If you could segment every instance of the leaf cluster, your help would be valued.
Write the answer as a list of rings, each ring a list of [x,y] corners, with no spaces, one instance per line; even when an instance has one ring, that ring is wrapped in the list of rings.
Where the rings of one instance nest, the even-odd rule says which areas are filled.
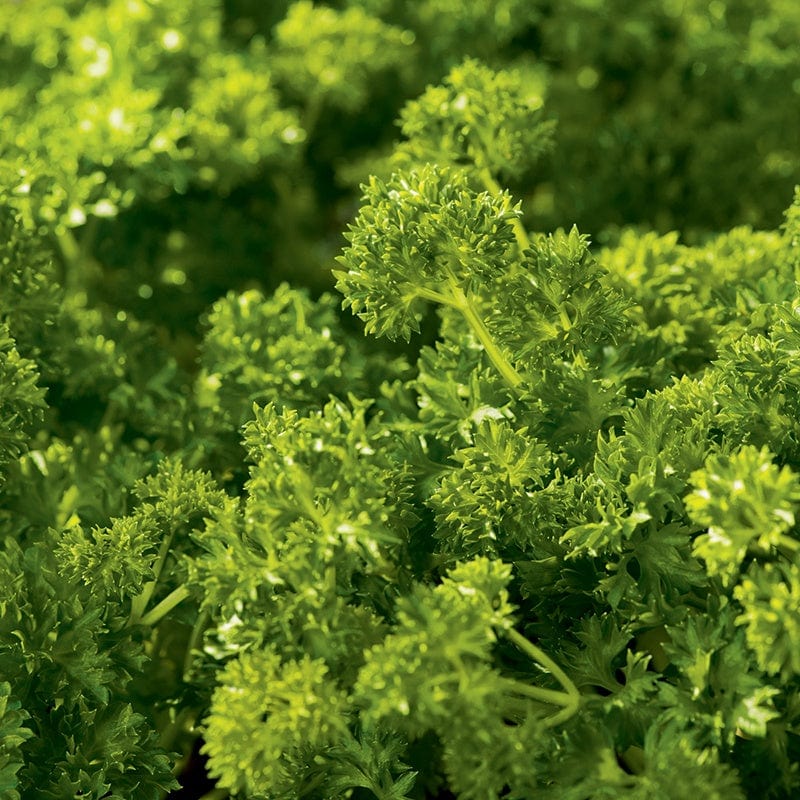
[[[575,226],[543,233],[558,204],[574,202],[568,222],[682,218],[676,191],[699,225],[745,212],[744,187],[783,186],[796,161],[771,134],[795,113],[786,98],[749,129],[759,159],[719,176],[719,206],[698,200],[715,147],[764,106],[722,114],[719,103],[756,102],[740,84],[751,77],[772,98],[797,64],[789,43],[797,12],[779,0],[702,4],[652,0],[613,19],[594,2],[449,4],[438,0],[271,4],[121,0],[0,4],[0,313],[0,795],[14,799],[165,800],[199,751],[217,796],[317,800],[683,798],[690,796],[789,800],[800,792],[800,543],[799,194],[779,231],[742,227],[685,243],[676,233],[597,230],[601,249]],[[341,297],[282,285],[270,294],[265,269],[278,249],[292,269],[327,261],[352,216],[334,275]],[[637,80],[620,89],[639,68],[671,97],[688,95],[673,131]],[[361,158],[382,168],[363,185],[360,209],[339,179]],[[398,110],[404,141],[381,163],[374,159]],[[198,330],[184,329],[191,303],[208,309]],[[639,207],[643,172],[664,183]],[[370,339],[355,335],[338,304],[358,317]],[[703,64],[720,80],[720,92],[700,82]],[[607,213],[597,210],[622,185],[629,187]],[[546,98],[560,118],[557,145]],[[577,129],[598,133],[578,147]],[[374,340],[403,339],[403,351]]]

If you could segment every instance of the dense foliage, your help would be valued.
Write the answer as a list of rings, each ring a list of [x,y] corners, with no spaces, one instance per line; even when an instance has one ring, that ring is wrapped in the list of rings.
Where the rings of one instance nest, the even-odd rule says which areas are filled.
[[[413,800],[792,799],[800,790],[800,192],[798,11],[792,0],[564,0],[277,2],[254,0],[11,0],[0,4],[0,799]]]

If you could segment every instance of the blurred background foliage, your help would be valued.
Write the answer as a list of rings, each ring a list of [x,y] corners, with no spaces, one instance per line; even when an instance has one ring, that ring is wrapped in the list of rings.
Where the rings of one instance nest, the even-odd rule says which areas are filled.
[[[542,390],[545,408],[563,408],[565,394],[594,397],[601,414],[616,413],[619,392],[633,398],[720,359],[732,375],[759,368],[766,397],[798,348],[779,339],[762,348],[771,305],[793,297],[800,229],[800,191],[789,211],[785,233],[777,232],[800,174],[800,3],[794,0],[341,0],[0,0],[0,540],[49,544],[54,532],[106,525],[132,511],[137,484],[169,456],[191,477],[204,468],[231,494],[238,494],[248,476],[240,429],[258,404],[281,403],[288,414],[322,408],[331,395],[370,397],[389,419],[416,419],[418,393],[448,421],[447,402],[462,410],[460,374],[473,369],[471,352],[431,346],[439,320],[423,317],[417,372],[399,345],[365,340],[350,313],[340,317],[331,271],[367,178],[432,160],[497,198],[503,186],[522,204],[525,222],[513,231],[521,250],[528,236],[575,224],[597,242],[609,289],[627,292],[635,332],[618,359],[602,364],[611,389],[589,394],[596,378],[558,372]],[[737,385],[721,398],[731,430],[746,432],[760,418],[758,445],[796,459],[800,438],[795,405],[768,414]],[[569,408],[550,440],[589,459],[598,437],[582,408]],[[141,685],[165,686],[158,713],[187,699],[177,670],[172,680],[144,675]],[[190,621],[162,646],[181,664]],[[50,762],[34,759],[29,785],[40,787]],[[145,691],[136,709],[150,715],[156,704]],[[442,326],[458,333],[457,323],[444,315]]]
[[[198,316],[229,289],[272,289],[287,278],[318,293],[330,287],[329,267],[357,205],[360,181],[382,168],[393,143],[403,137],[397,123],[405,106],[471,56],[494,69],[513,69],[555,127],[551,154],[506,183],[524,201],[527,227],[541,231],[573,224],[611,243],[621,225],[682,232],[692,241],[739,224],[776,228],[800,172],[800,6],[792,0],[481,0],[463,4],[445,0],[343,0],[328,3],[240,0],[6,0],[0,4],[0,182],[29,225],[53,244],[63,286],[86,293],[88,306],[106,305],[165,326],[186,363],[193,365]]]
[[[800,173],[800,5],[792,0],[479,0],[465,4],[444,0],[341,0],[324,4],[303,0],[5,0],[0,3],[0,228],[3,232],[0,309],[13,374],[47,389],[48,426],[68,439],[83,429],[117,430],[116,441],[167,451],[187,447],[197,464],[238,446],[238,426],[252,404],[277,391],[242,373],[230,353],[245,352],[265,369],[283,363],[279,350],[308,348],[309,363],[330,363],[330,381],[309,388],[313,403],[370,375],[378,380],[403,368],[375,369],[366,350],[358,356],[360,376],[341,374],[335,331],[358,330],[352,317],[338,318],[330,271],[368,176],[431,161],[465,169],[476,186],[496,194],[503,185],[522,203],[527,231],[542,232],[575,224],[625,261],[639,246],[627,230],[680,231],[685,243],[700,246],[732,227],[776,229]],[[32,396],[19,418],[31,426],[40,401]],[[255,301],[248,317],[233,297],[242,292]],[[301,293],[267,297],[286,280]],[[312,344],[309,326],[335,333]],[[402,347],[370,343],[372,349],[389,347],[389,364]],[[263,328],[272,315],[282,332]],[[269,336],[277,350],[259,349]]]

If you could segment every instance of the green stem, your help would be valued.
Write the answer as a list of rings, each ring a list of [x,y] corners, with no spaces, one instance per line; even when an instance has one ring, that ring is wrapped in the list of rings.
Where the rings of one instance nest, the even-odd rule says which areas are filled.
[[[543,651],[539,647],[528,640],[512,628],[506,631],[506,635],[521,649],[527,653],[534,660],[544,667],[552,674],[567,693],[576,698],[580,697],[579,691],[571,680],[558,665]]]
[[[159,744],[161,748],[167,751],[171,751],[178,736],[186,730],[190,729],[191,725],[187,724],[194,714],[194,710],[189,708],[183,708],[167,726],[163,730],[159,738]]]
[[[462,313],[484,348],[490,360],[511,388],[516,391],[523,381],[522,377],[505,357],[496,344],[490,332],[471,301],[454,282],[452,286],[455,298],[454,306]]]
[[[56,235],[59,248],[61,252],[63,263],[62,283],[67,290],[71,292],[75,291],[79,287],[78,273],[80,266],[80,247],[71,230],[66,229]]]
[[[543,721],[546,728],[556,727],[567,721],[577,712],[579,705],[579,700],[576,699],[574,702],[560,711],[548,717]]]
[[[485,350],[490,360],[511,388],[516,391],[523,382],[523,378],[506,358],[496,344],[489,330],[475,307],[460,287],[456,278],[452,271],[448,269],[449,283],[451,294],[447,294],[423,287],[415,287],[412,299],[419,298],[456,309],[463,315]]]
[[[111,402],[110,401],[107,405],[102,418],[97,429],[102,431],[103,428],[109,428],[112,426],[118,410],[118,406]]]
[[[423,287],[415,287],[413,295],[409,298],[411,302],[416,298],[420,298],[442,305],[453,307],[457,307],[457,305],[453,298],[443,293]]]
[[[516,216],[512,222],[515,236],[520,253],[530,249],[531,245],[530,240],[521,219]],[[480,177],[483,184],[486,189],[492,196],[497,197],[502,193],[502,189],[492,175],[488,168],[484,168],[480,170]]]
[[[142,622],[144,612],[154,593],[161,573],[165,564],[174,534],[173,530],[162,542],[154,568],[154,579],[145,584],[140,594],[132,600],[132,604],[129,624],[136,624]]]
[[[155,587],[155,582],[148,582],[144,587],[142,592],[131,600],[131,611],[129,616],[128,625],[134,625],[139,624],[143,616],[150,597]]]
[[[141,618],[140,623],[149,626],[153,626],[191,594],[186,586],[180,586],[174,590]]]
[[[96,221],[94,225],[89,225],[86,242],[79,242],[71,229],[65,229],[56,235],[57,240],[64,264],[63,286],[71,293],[87,287],[92,273],[99,275],[102,271],[100,265],[89,252],[95,237]]]
[[[57,235],[58,243],[63,257],[66,264],[72,266],[79,260],[81,249],[71,229],[65,229]]]
[[[513,629],[509,629],[505,632],[509,639],[554,676],[564,690],[565,694],[557,692],[552,693],[559,697],[559,701],[553,700],[548,701],[564,706],[563,709],[545,720],[546,726],[551,727],[558,725],[567,720],[577,712],[580,702],[580,694],[576,686],[558,665],[542,650]]]
[[[192,665],[192,657],[209,617],[209,612],[206,610],[198,614],[198,617],[191,631],[184,658],[182,673],[184,681],[188,681],[189,671]]]
[[[296,329],[298,334],[303,335],[307,333],[307,328],[304,309],[303,308],[302,301],[299,295],[294,295],[293,302],[296,315]]]
[[[532,699],[554,705],[565,707],[571,707],[574,703],[574,698],[567,693],[563,691],[554,690],[536,686],[532,686],[513,679],[504,679],[503,683],[510,692],[523,695]]]

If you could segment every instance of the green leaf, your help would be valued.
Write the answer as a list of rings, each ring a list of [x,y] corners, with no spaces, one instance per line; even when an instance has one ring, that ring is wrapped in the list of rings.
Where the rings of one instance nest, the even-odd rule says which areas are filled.
[[[298,790],[315,756],[347,735],[347,718],[344,694],[327,675],[328,670],[322,661],[307,658],[282,663],[279,654],[268,650],[254,650],[243,654],[227,665],[212,699],[210,712],[205,721],[205,744],[203,750],[209,757],[209,771],[222,788],[286,799],[297,796]]]
[[[800,500],[800,484],[795,474],[788,467],[780,468],[772,462],[772,454],[765,448],[759,450],[749,444],[730,456],[713,455],[708,458],[704,469],[691,474],[694,490],[686,499],[687,510],[695,523],[708,530],[695,539],[694,553],[705,561],[709,574],[720,575],[726,583],[734,579],[748,550],[752,548],[768,553],[785,544],[796,551],[797,543],[785,534],[795,525],[795,506]]]
[[[19,800],[20,794],[18,790],[19,782],[17,774],[24,762],[19,746],[33,735],[32,731],[23,725],[28,716],[26,712],[20,709],[20,702],[10,697],[11,687],[8,682],[0,682],[0,796],[9,800]]]

